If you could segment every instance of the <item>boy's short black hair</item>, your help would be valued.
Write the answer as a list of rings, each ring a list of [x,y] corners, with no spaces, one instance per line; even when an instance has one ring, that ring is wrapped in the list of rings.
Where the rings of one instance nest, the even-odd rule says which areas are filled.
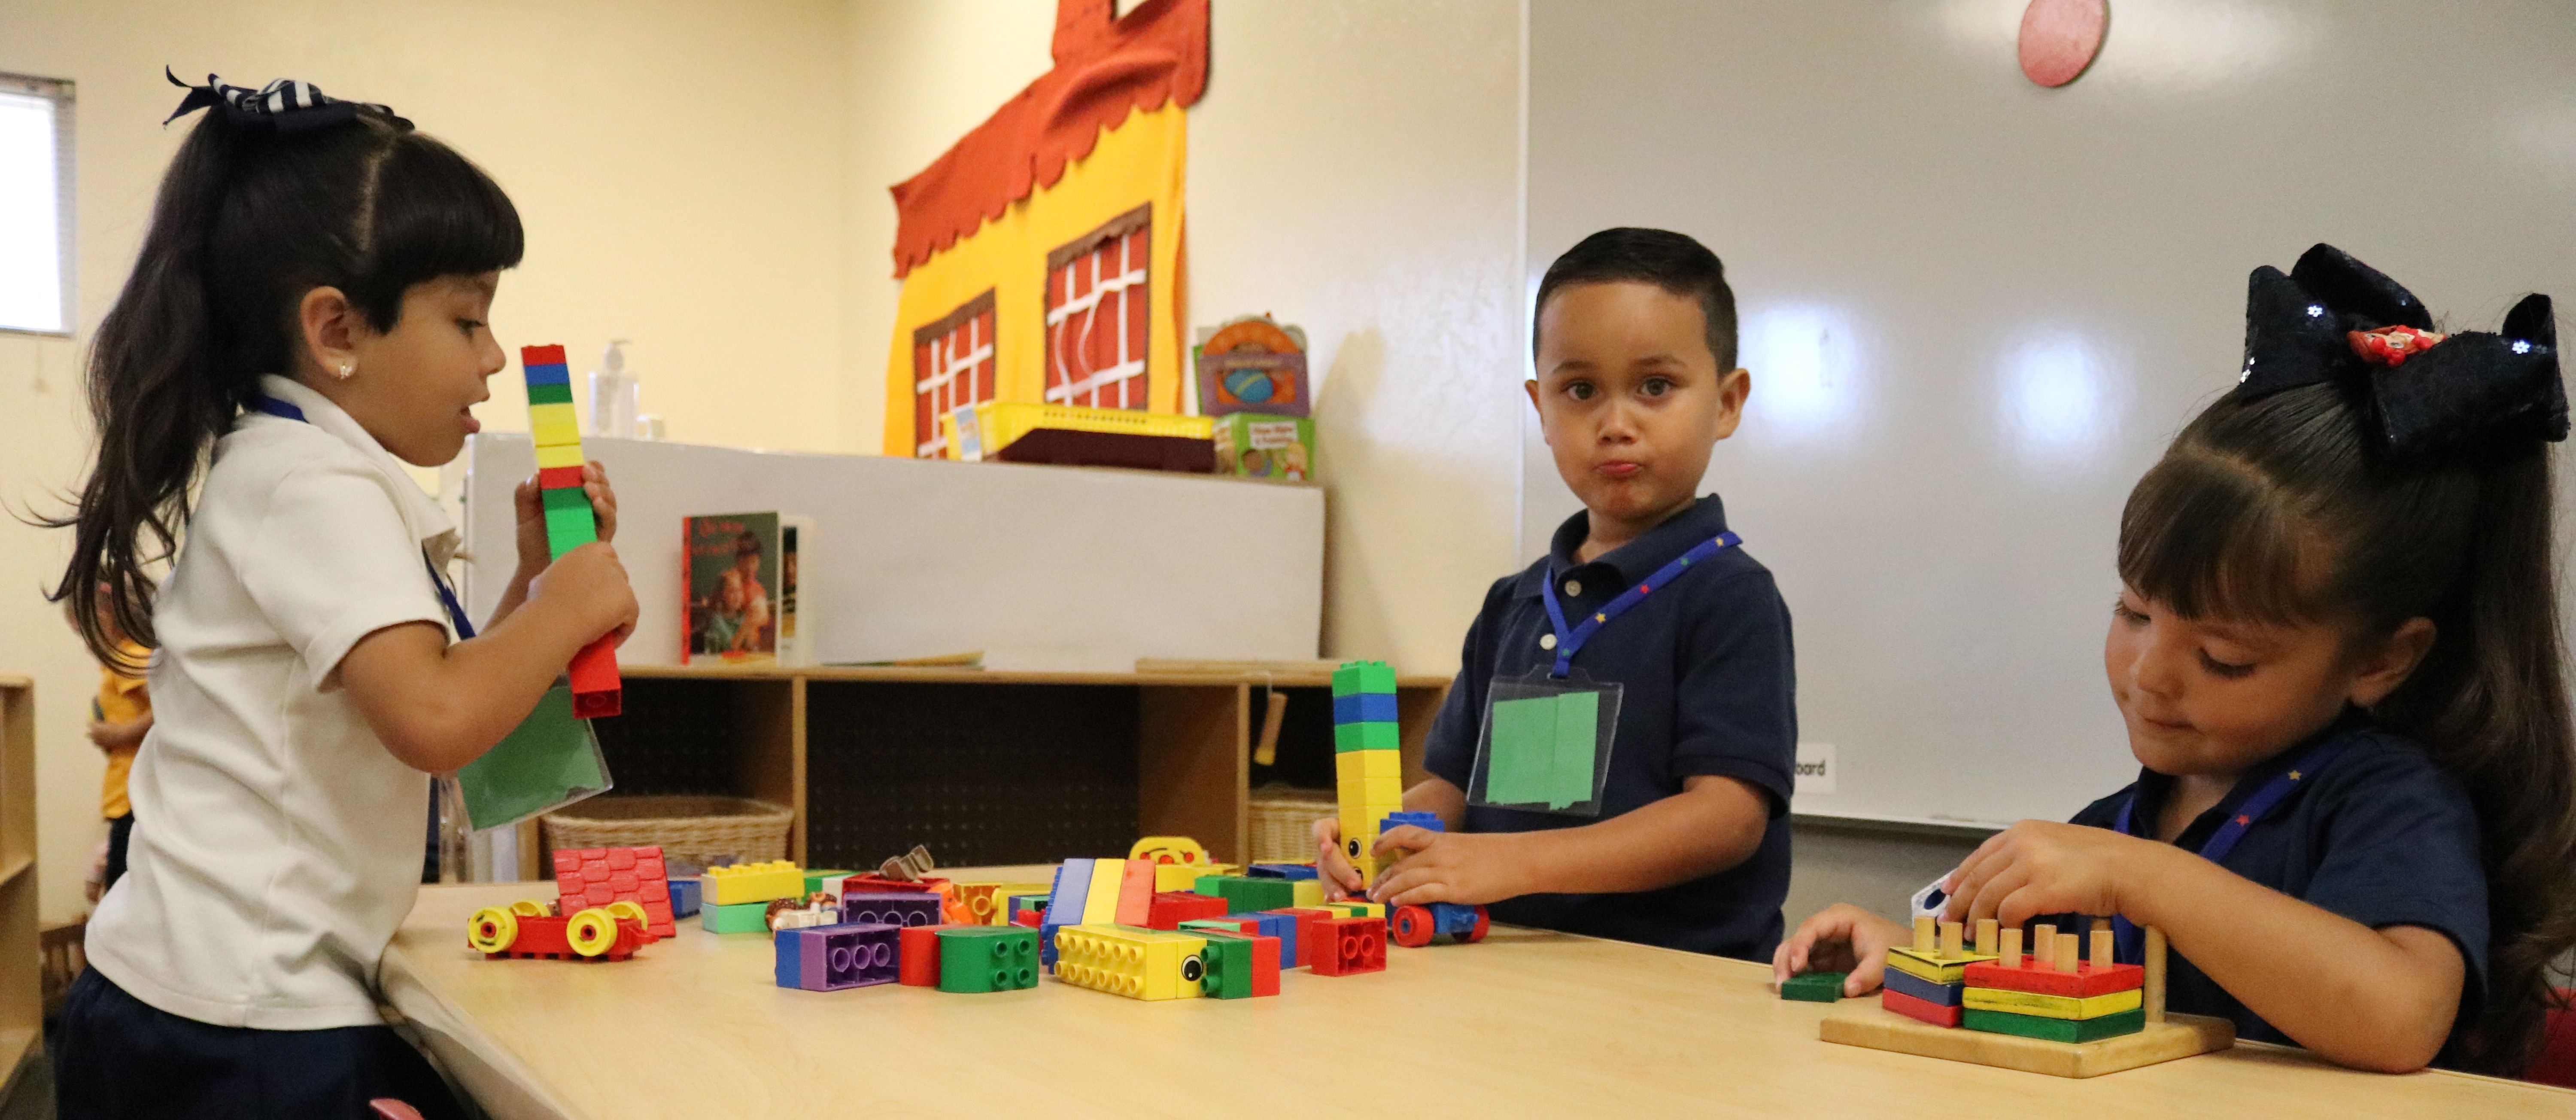
[[[1620,226],[1596,232],[1563,253],[1549,267],[1540,284],[1533,313],[1533,344],[1535,357],[1539,330],[1536,319],[1556,290],[1570,284],[1617,282],[1646,282],[1674,295],[1697,298],[1706,324],[1705,339],[1721,373],[1737,368],[1737,317],[1734,296],[1726,280],[1721,259],[1691,236],[1667,230]]]

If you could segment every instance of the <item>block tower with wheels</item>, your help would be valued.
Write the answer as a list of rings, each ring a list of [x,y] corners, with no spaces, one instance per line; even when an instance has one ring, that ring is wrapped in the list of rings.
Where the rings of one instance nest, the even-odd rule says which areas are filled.
[[[1387,815],[1402,812],[1402,776],[1395,676],[1384,662],[1356,661],[1341,665],[1332,676],[1338,811],[1343,854],[1359,872],[1364,886],[1374,886],[1381,866],[1371,852]]]
[[[584,489],[584,461],[564,349],[560,345],[522,346],[522,365],[527,387],[543,510],[551,557],[558,559],[574,548],[597,540],[593,509]],[[612,637],[604,636],[577,653],[569,668],[575,715],[582,718],[616,716],[621,709],[621,684]]]

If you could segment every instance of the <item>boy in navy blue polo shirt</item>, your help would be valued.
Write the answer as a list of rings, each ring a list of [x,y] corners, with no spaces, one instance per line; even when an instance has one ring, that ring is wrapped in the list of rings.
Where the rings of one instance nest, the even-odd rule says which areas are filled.
[[[1380,902],[1490,904],[1494,920],[1751,959],[1766,957],[1779,938],[1791,858],[1785,809],[1792,786],[1795,722],[1790,616],[1767,570],[1735,544],[1717,496],[1694,496],[1716,442],[1735,431],[1751,382],[1736,362],[1736,312],[1720,259],[1693,239],[1671,231],[1619,228],[1591,235],[1551,264],[1538,293],[1535,381],[1526,384],[1562,478],[1587,507],[1558,528],[1548,557],[1494,584],[1466,637],[1460,673],[1430,731],[1423,760],[1432,777],[1404,793],[1404,809],[1437,813],[1448,832],[1401,827],[1379,838],[1377,856],[1394,857],[1370,892]],[[1468,803],[1494,682],[1535,676],[1615,684],[1621,692],[1597,816],[1586,817]],[[1342,855],[1336,818],[1315,825],[1327,881],[1357,892],[1361,879]]]

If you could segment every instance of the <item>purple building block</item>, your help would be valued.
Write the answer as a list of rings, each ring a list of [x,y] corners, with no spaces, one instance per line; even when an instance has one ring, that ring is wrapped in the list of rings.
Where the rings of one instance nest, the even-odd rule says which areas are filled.
[[[930,893],[912,892],[847,893],[841,897],[840,917],[843,923],[881,923],[898,926],[920,926],[941,924],[939,895]]]
[[[894,982],[898,977],[899,926],[878,923],[779,929],[774,937],[777,986],[826,991]]]

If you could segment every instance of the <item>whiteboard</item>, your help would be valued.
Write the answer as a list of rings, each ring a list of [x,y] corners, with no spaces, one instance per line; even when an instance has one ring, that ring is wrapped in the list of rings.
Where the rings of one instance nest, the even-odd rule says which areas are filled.
[[[2117,582],[2111,561],[2126,491],[2196,409],[2232,384],[2241,348],[2244,278],[2259,263],[2286,268],[2314,241],[2333,242],[2409,285],[2450,325],[2492,330],[2513,300],[2536,289],[2576,307],[2576,25],[2563,0],[2289,2],[2285,0],[2118,0],[2100,57],[2072,86],[2046,91],[2020,76],[2014,50],[2021,0],[1532,0],[1529,10],[1527,265],[1530,289],[1555,255],[1602,226],[1648,224],[1691,232],[1722,255],[1739,298],[1753,391],[1740,434],[1720,446],[1707,475],[1750,551],[1774,571],[1795,619],[1801,740],[1837,748],[1836,792],[1796,798],[1800,812],[1947,820],[2062,819],[2136,774],[2099,658]],[[1575,505],[1530,425],[1525,430],[1522,547],[1534,557]]]
[[[687,516],[770,511],[814,517],[814,540],[804,545],[800,595],[823,663],[874,661],[981,650],[994,670],[1127,672],[1138,658],[1300,660],[1318,657],[1323,563],[1323,492],[1311,487],[1151,472],[755,451],[594,437],[583,446],[607,470],[619,497],[618,550],[642,605],[641,621],[620,654],[622,664],[677,664],[682,645],[682,519]],[[464,481],[465,593],[473,617],[488,618],[515,566],[511,488],[534,472],[533,445],[524,433],[472,436]]]

